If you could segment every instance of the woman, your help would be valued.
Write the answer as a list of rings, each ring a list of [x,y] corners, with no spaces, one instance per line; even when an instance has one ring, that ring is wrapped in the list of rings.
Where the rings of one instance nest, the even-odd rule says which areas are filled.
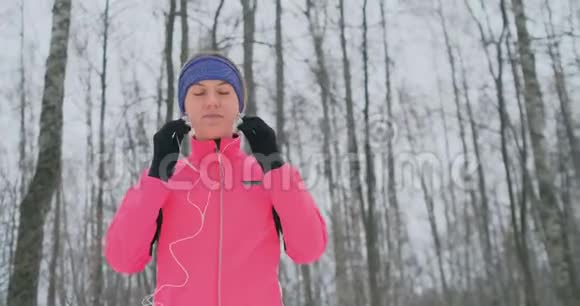
[[[151,259],[153,243],[157,240],[157,275],[153,305],[176,306],[186,305],[213,306],[282,306],[282,299],[278,276],[280,256],[280,244],[277,227],[283,232],[286,253],[295,263],[304,264],[314,262],[322,256],[327,244],[326,224],[310,193],[305,189],[299,171],[281,159],[273,129],[258,117],[246,117],[239,123],[245,103],[246,92],[241,74],[231,60],[216,54],[202,54],[193,58],[182,67],[178,85],[178,100],[180,109],[191,123],[191,128],[181,119],[166,123],[154,136],[154,152],[150,168],[142,173],[138,183],[128,190],[107,232],[105,254],[108,263],[116,272],[132,274],[141,271]],[[183,140],[192,128],[194,132],[190,138],[191,152],[187,158],[177,160]],[[243,133],[252,151],[248,156],[240,147],[241,136],[238,130]]]

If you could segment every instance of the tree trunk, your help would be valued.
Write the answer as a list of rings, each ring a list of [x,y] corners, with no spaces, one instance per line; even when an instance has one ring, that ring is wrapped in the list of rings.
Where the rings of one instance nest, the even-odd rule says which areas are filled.
[[[381,24],[383,35],[383,44],[385,69],[386,95],[385,100],[387,104],[387,122],[389,128],[387,138],[387,169],[388,173],[387,192],[387,199],[389,207],[387,218],[387,232],[390,232],[391,223],[394,228],[395,245],[392,244],[391,237],[387,237],[388,250],[395,253],[394,260],[395,266],[398,270],[398,274],[396,278],[395,285],[391,285],[391,275],[387,274],[387,292],[393,291],[390,297],[388,294],[384,297],[391,300],[390,306],[399,306],[399,291],[405,274],[402,255],[403,243],[403,233],[404,231],[399,206],[396,185],[395,160],[393,151],[394,123],[392,108],[393,101],[392,97],[391,74],[391,61],[389,53],[385,6],[385,0],[380,1]],[[388,222],[390,218],[394,218],[394,222]],[[393,271],[392,267],[389,271]]]
[[[155,96],[157,109],[156,114],[156,129],[161,128],[163,124],[162,119],[162,107],[164,99],[163,96],[163,78],[165,69],[164,68],[165,60],[163,59],[162,58],[161,63],[159,69],[159,76],[156,83],[156,98]]]
[[[378,234],[376,214],[375,208],[376,204],[376,182],[374,164],[374,157],[371,148],[369,116],[370,103],[369,90],[368,60],[367,39],[367,5],[368,1],[364,0],[363,5],[363,41],[362,50],[364,77],[365,104],[364,108],[365,134],[365,141],[364,146],[365,154],[367,185],[367,194],[368,206],[366,212],[363,212],[363,222],[365,230],[367,258],[367,264],[370,295],[370,306],[380,306],[382,300],[379,282],[379,273],[381,272],[380,261],[380,250],[377,238]]]
[[[181,32],[182,37],[181,42],[181,46],[180,61],[182,67],[186,63],[189,57],[189,36],[188,17],[187,0],[180,0]]]
[[[215,14],[214,17],[211,35],[212,37],[212,49],[215,50],[219,50],[219,48],[217,40],[217,29],[219,20],[219,16],[220,14],[225,0],[220,0],[220,2],[217,9]]]
[[[97,177],[98,181],[96,205],[96,230],[94,242],[95,246],[94,252],[93,275],[92,301],[93,306],[102,306],[103,288],[102,247],[103,225],[103,221],[104,199],[103,199],[105,176],[105,122],[106,100],[107,78],[107,51],[109,28],[109,0],[107,0],[104,15],[104,26],[102,64],[100,77],[101,85],[101,100],[99,130],[99,148]]]
[[[19,143],[19,167],[21,175],[20,180],[20,190],[19,199],[23,198],[26,191],[27,173],[26,158],[27,160],[26,147],[27,142],[26,139],[27,131],[25,123],[26,121],[26,109],[27,105],[26,88],[26,83],[24,57],[24,25],[25,27],[24,18],[24,0],[21,0],[20,8],[21,12],[20,46],[20,80],[19,84],[20,104],[20,127],[19,134],[20,132]]]
[[[90,232],[89,228],[93,224],[92,220],[93,210],[92,208],[95,201],[94,157],[95,159],[93,128],[93,118],[92,83],[91,77],[92,75],[92,64],[87,61],[86,70],[86,76],[82,78],[85,85],[86,128],[87,132],[86,139],[85,181],[85,188],[83,214],[84,221],[81,231],[81,239],[80,252],[87,254],[91,252],[87,246],[88,237]],[[86,306],[90,298],[86,291],[87,282],[85,279],[85,272],[88,270],[91,271],[90,265],[86,270],[83,262],[78,265],[82,267],[79,272],[76,270],[74,253],[72,247],[70,247],[70,238],[67,232],[67,242],[69,245],[71,271],[75,271],[72,274],[76,300],[79,306]],[[85,48],[78,53],[86,55]],[[66,211],[63,215],[66,229]],[[80,251],[76,247],[74,250]],[[79,279],[83,281],[76,281]]]
[[[60,216],[62,201],[62,188],[58,188],[54,201],[55,201],[54,215],[53,226],[53,243],[51,256],[49,266],[49,284],[47,296],[46,306],[56,306],[56,291],[58,286],[61,286],[57,282],[57,269],[59,265],[60,241]]]
[[[549,23],[546,27],[549,38],[548,47],[548,53],[551,59],[551,64],[554,75],[555,86],[560,105],[561,123],[564,130],[561,137],[567,139],[567,143],[575,175],[574,179],[576,183],[575,186],[580,187],[580,144],[574,129],[576,125],[572,116],[574,111],[570,108],[570,100],[565,72],[562,63],[560,48],[560,42],[557,38],[553,22],[552,10],[548,1],[544,1],[548,13]],[[574,234],[578,232],[575,217],[578,210],[574,205],[570,205],[569,201],[563,200],[563,206],[566,210],[563,215],[564,219],[564,230],[566,234],[568,242],[571,248],[569,252],[571,258],[570,263],[576,284],[576,290],[580,290],[577,275],[577,270],[578,266],[575,263],[574,254]],[[566,176],[565,172],[561,173]],[[558,140],[562,139],[558,136]],[[565,160],[561,158],[560,161]]]
[[[58,305],[66,305],[67,301],[71,299],[67,295],[68,284],[65,271],[66,259],[65,257],[62,257],[64,246],[64,244],[61,244],[59,252],[59,272],[58,289],[57,287],[58,293],[58,301],[59,301]],[[62,207],[66,207],[64,199],[63,191],[61,190],[62,201],[61,202],[61,210],[60,214],[63,215],[65,214],[65,209]],[[66,230],[65,226],[61,233],[64,233]]]
[[[361,215],[362,220],[366,220],[364,205],[364,199],[361,181],[361,170],[360,165],[358,144],[356,136],[356,128],[354,118],[354,113],[352,93],[352,84],[349,60],[346,43],[345,24],[344,0],[339,0],[340,17],[339,21],[340,33],[340,41],[342,53],[343,74],[346,97],[345,96],[346,108],[347,138],[348,138],[348,163],[350,172],[349,175],[349,186],[354,191],[354,195],[351,199],[352,204],[351,209],[355,209],[357,202],[359,206],[359,211],[351,214],[352,217]],[[355,283],[363,288],[366,287],[361,279]],[[358,245],[359,235],[352,235]],[[356,290],[356,293],[366,295],[365,291]],[[359,252],[360,248],[356,247],[349,249]],[[359,227],[355,224],[353,230]],[[358,305],[362,304],[359,298]],[[353,231],[353,233],[358,233],[358,231]],[[356,270],[360,272],[360,268]],[[355,272],[355,280],[357,278]]]
[[[276,59],[276,133],[278,142],[281,148],[286,145],[286,138],[284,130],[284,100],[285,96],[284,83],[284,61],[282,39],[282,11],[281,0],[276,0],[276,23],[275,27],[276,37],[275,43]]]
[[[506,36],[508,23],[504,20],[500,35],[496,38],[488,28],[489,34],[486,35],[482,25],[471,8],[467,1],[465,1],[467,7],[472,18],[477,25],[479,32],[481,45],[486,57],[488,70],[493,80],[494,84],[495,92],[499,107],[500,125],[500,136],[502,155],[508,188],[508,196],[511,206],[516,204],[514,195],[509,163],[509,157],[507,143],[507,129],[509,125],[509,118],[508,113],[504,110],[505,100],[503,77],[504,60],[503,55],[503,44]],[[507,294],[508,290],[501,284],[504,279],[500,276],[502,269],[497,267],[493,260],[493,249],[494,245],[491,240],[490,227],[490,210],[488,198],[484,190],[485,186],[483,173],[481,168],[481,164],[478,164],[479,181],[482,198],[482,210],[481,208],[482,221],[481,226],[483,234],[483,241],[481,245],[486,266],[486,276],[490,287],[487,295],[490,299],[491,305],[498,305],[502,301],[500,293]],[[498,68],[494,70],[494,62],[488,48],[490,44],[492,40],[491,46],[495,47],[495,62]],[[476,156],[480,163],[479,148],[476,140],[473,144],[477,146]],[[471,108],[468,104],[468,110],[470,114],[470,120],[473,121]],[[472,129],[475,138],[476,130],[472,122]],[[500,228],[504,228],[501,223],[502,218],[499,218]]]
[[[320,100],[322,104],[323,113],[323,117],[321,121],[321,127],[323,134],[323,141],[322,150],[324,161],[324,174],[327,183],[329,195],[332,203],[340,203],[340,196],[335,191],[338,187],[335,181],[335,176],[332,164],[333,160],[331,152],[331,141],[336,142],[331,133],[331,120],[334,120],[330,114],[330,83],[326,63],[325,54],[323,50],[323,36],[318,27],[311,12],[313,7],[310,0],[306,0],[306,7],[305,14],[307,19],[309,31],[313,42],[316,59],[316,67],[312,68],[314,72],[320,92]],[[331,210],[331,217],[332,235],[335,259],[335,264],[336,306],[342,306],[353,305],[351,286],[348,283],[347,260],[347,252],[345,248],[345,240],[341,205],[338,205]]]
[[[302,284],[304,296],[304,306],[316,306],[315,301],[314,294],[312,288],[312,283],[313,285],[311,274],[311,270],[309,265],[301,265],[300,268],[302,276]]]
[[[451,49],[451,45],[443,13],[442,5],[440,0],[438,0],[437,14],[440,20],[445,40],[446,49],[451,70],[452,83],[453,87],[454,99],[460,127],[460,136],[462,136],[463,127],[459,116],[460,116],[459,100],[458,89],[455,70],[455,64]],[[453,178],[449,175],[447,183],[447,188],[451,197],[451,201],[450,202],[454,215],[457,215],[456,209],[457,205],[457,198],[454,187]],[[444,133],[445,143],[445,149],[447,164],[447,169],[448,173],[451,173],[452,164],[451,159],[450,152],[449,139],[447,133]],[[455,228],[450,220],[448,210],[448,205],[445,205],[445,214],[447,226],[450,235],[453,235]],[[445,111],[441,97],[439,94],[440,99],[439,100],[441,108],[441,115],[443,123],[443,127],[445,131],[449,131]],[[441,89],[438,81],[438,87],[439,93],[441,93]],[[444,197],[446,193],[442,192],[442,196]],[[448,202],[445,198],[444,203]],[[450,272],[454,274],[453,271]]]
[[[257,115],[257,105],[255,99],[255,87],[253,71],[253,58],[254,48],[255,26],[255,17],[257,5],[257,0],[241,0],[243,11],[243,20],[244,24],[243,44],[244,55],[243,64],[244,75],[247,91],[245,110],[245,115]]]
[[[165,40],[164,55],[166,64],[167,82],[166,110],[165,122],[172,121],[173,115],[173,107],[175,103],[175,87],[174,80],[173,51],[173,37],[176,9],[176,0],[169,0],[169,11],[167,15],[167,19],[165,31]]]
[[[545,5],[548,13],[549,20],[549,24],[546,26],[549,39],[548,40],[548,51],[551,61],[551,66],[553,71],[556,91],[560,104],[560,110],[562,117],[562,122],[565,129],[565,134],[567,138],[570,151],[570,155],[574,169],[577,186],[580,187],[580,144],[574,130],[576,124],[572,116],[573,113],[570,107],[570,99],[567,87],[567,82],[562,62],[560,50],[560,41],[557,40],[552,17],[552,10],[548,1],[545,1]]]
[[[464,208],[469,206],[474,207],[478,205],[474,187],[472,184],[472,176],[468,171],[468,167],[470,162],[463,116],[460,101],[459,83],[457,76],[456,60],[448,31],[445,17],[443,11],[441,0],[438,0],[438,14],[443,31],[448,61],[450,67],[452,80],[453,94],[458,124],[459,124],[459,132],[464,158],[462,168],[462,183],[468,190],[469,200],[465,199]],[[486,208],[482,213],[483,220],[480,221],[482,225],[480,227],[487,241],[489,241],[489,235],[488,212]],[[484,248],[484,263],[486,267],[486,271],[491,271],[492,263],[491,248]],[[471,225],[465,222],[467,237],[470,236]],[[493,301],[492,305],[497,304],[497,301]],[[459,254],[453,256],[460,257]],[[467,82],[464,78],[464,84]],[[467,90],[464,94],[467,95]],[[465,212],[468,212],[467,207]],[[458,219],[456,214],[457,221]]]
[[[71,0],[55,0],[53,7],[53,15],[49,53],[46,65],[45,79],[43,92],[38,144],[39,149],[37,166],[28,190],[20,205],[20,219],[13,271],[10,276],[9,280],[7,306],[36,306],[40,266],[42,255],[42,244],[44,236],[43,226],[50,207],[50,202],[58,185],[62,170],[61,157],[64,83],[66,71],[68,42],[71,14]]]
[[[569,9],[568,21],[570,28],[573,34],[575,32],[576,26],[574,20],[574,19],[577,15],[578,9],[576,5],[577,5],[577,1],[575,0],[569,0],[569,4],[568,11]],[[575,35],[571,35],[572,45],[572,49],[574,56],[574,61],[577,68],[578,69],[580,69],[580,53],[577,47],[577,39]],[[579,23],[580,22],[580,18],[578,18]]]
[[[445,270],[443,258],[443,250],[440,236],[435,216],[434,200],[429,188],[434,186],[428,186],[423,173],[419,173],[419,178],[424,201],[425,201],[426,209],[428,214],[428,218],[436,254],[439,279],[441,283],[445,305],[453,305],[452,299],[448,284],[447,276]],[[408,116],[404,110],[403,115],[403,119],[407,133],[407,138],[409,142],[412,154],[417,156],[416,145],[416,141],[412,135]],[[402,89],[399,93],[399,100],[402,105],[406,105],[409,101]],[[415,112],[409,104],[409,112],[414,115]],[[419,119],[415,118],[413,119],[417,120]]]
[[[506,105],[503,84],[503,60],[503,42],[502,40],[508,25],[507,20],[504,18],[503,27],[502,38],[494,44],[496,48],[496,56],[498,69],[497,76],[494,76],[496,91],[498,102],[498,114],[500,121],[500,131],[501,153],[505,174],[506,182],[508,189],[508,195],[510,211],[510,219],[516,246],[518,249],[520,244],[519,239],[519,229],[516,218],[517,216],[516,202],[511,171],[511,165],[508,149],[508,128],[509,116],[506,110]]]
[[[531,49],[530,36],[527,29],[525,12],[522,0],[512,0],[518,39],[518,50],[524,78],[524,94],[535,167],[537,176],[541,202],[539,209],[540,219],[546,235],[545,243],[549,261],[553,273],[554,285],[558,297],[562,302],[564,306],[580,305],[580,293],[571,260],[570,248],[562,222],[562,213],[558,205],[554,184],[555,175],[548,162],[547,144],[545,134],[545,120],[544,105],[536,71],[535,57]]]
[[[62,237],[63,241],[61,247],[61,259],[62,261],[60,267],[61,271],[60,275],[61,279],[60,286],[61,284],[60,295],[60,305],[65,304],[64,301],[67,300],[76,301],[72,304],[80,306],[84,306],[87,304],[79,297],[81,296],[78,279],[78,276],[76,272],[73,253],[71,245],[70,234],[68,228],[68,220],[66,196],[63,189],[61,191],[62,201],[61,205],[62,227]],[[70,274],[71,290],[70,295],[67,295],[67,284],[65,281]],[[67,270],[67,261],[69,264],[71,270]],[[62,184],[58,186],[62,189]],[[65,273],[65,271],[69,271],[71,273]]]
[[[531,191],[528,191],[529,179],[527,167],[528,154],[527,141],[527,131],[525,127],[526,120],[521,100],[522,94],[518,65],[511,49],[511,32],[508,27],[506,34],[506,48],[513,78],[521,125],[521,131],[522,147],[520,151],[520,162],[521,172],[522,190],[520,198],[520,206],[514,221],[512,219],[512,226],[516,226],[513,230],[516,243],[516,252],[524,280],[524,302],[526,306],[538,306],[539,304],[533,275],[530,263],[530,250],[527,245],[528,217],[528,195]],[[503,18],[507,19],[507,15],[505,2],[502,2],[501,8]],[[510,24],[506,20],[504,24]],[[512,216],[516,213],[512,211]],[[518,224],[517,220],[519,220],[519,229]]]
[[[481,209],[476,204],[478,203],[472,203],[475,216],[483,215],[480,211],[485,211],[484,215],[489,216],[489,202],[488,202],[486,181],[482,163],[481,152],[479,141],[479,132],[474,117],[471,105],[471,101],[468,94],[469,90],[466,76],[468,75],[462,62],[462,72],[463,80],[462,85],[465,98],[467,112],[469,121],[472,140],[477,166],[477,187],[479,192],[481,204]],[[485,221],[479,220],[476,222],[478,225],[478,229],[485,234],[486,232],[485,228],[481,230]],[[467,282],[470,284],[471,278],[468,274]],[[484,247],[485,243],[479,243]],[[467,288],[472,288],[469,284]],[[467,237],[471,236],[466,233]],[[483,239],[487,241],[487,237]],[[468,273],[472,272],[468,269]],[[469,229],[472,227],[469,224]],[[487,225],[485,227],[489,228]]]

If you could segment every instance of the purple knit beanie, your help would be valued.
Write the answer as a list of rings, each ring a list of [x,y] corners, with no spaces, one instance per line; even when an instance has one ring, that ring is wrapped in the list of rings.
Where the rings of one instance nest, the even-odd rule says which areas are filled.
[[[205,80],[221,80],[227,82],[233,87],[239,102],[239,111],[242,112],[245,104],[244,97],[244,91],[242,79],[240,73],[233,63],[226,58],[218,55],[202,55],[192,59],[183,66],[180,73],[178,83],[178,101],[181,114],[185,113],[185,98],[189,87],[198,82]]]

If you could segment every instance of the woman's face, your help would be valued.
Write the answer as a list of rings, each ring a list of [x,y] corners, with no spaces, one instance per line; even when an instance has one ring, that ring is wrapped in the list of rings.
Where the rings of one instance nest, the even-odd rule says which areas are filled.
[[[194,84],[188,90],[185,100],[185,110],[195,133],[196,138],[202,140],[219,138],[232,136],[235,121],[239,112],[239,101],[233,87],[229,83],[219,80],[205,80]]]

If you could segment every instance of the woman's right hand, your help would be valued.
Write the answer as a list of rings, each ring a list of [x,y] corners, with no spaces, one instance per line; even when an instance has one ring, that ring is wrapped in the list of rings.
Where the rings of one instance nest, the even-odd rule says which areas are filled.
[[[166,181],[170,178],[173,173],[176,163],[179,157],[180,148],[184,137],[191,129],[191,127],[187,125],[183,119],[177,119],[166,123],[163,127],[156,132],[153,138],[154,146],[154,153],[148,175]]]

